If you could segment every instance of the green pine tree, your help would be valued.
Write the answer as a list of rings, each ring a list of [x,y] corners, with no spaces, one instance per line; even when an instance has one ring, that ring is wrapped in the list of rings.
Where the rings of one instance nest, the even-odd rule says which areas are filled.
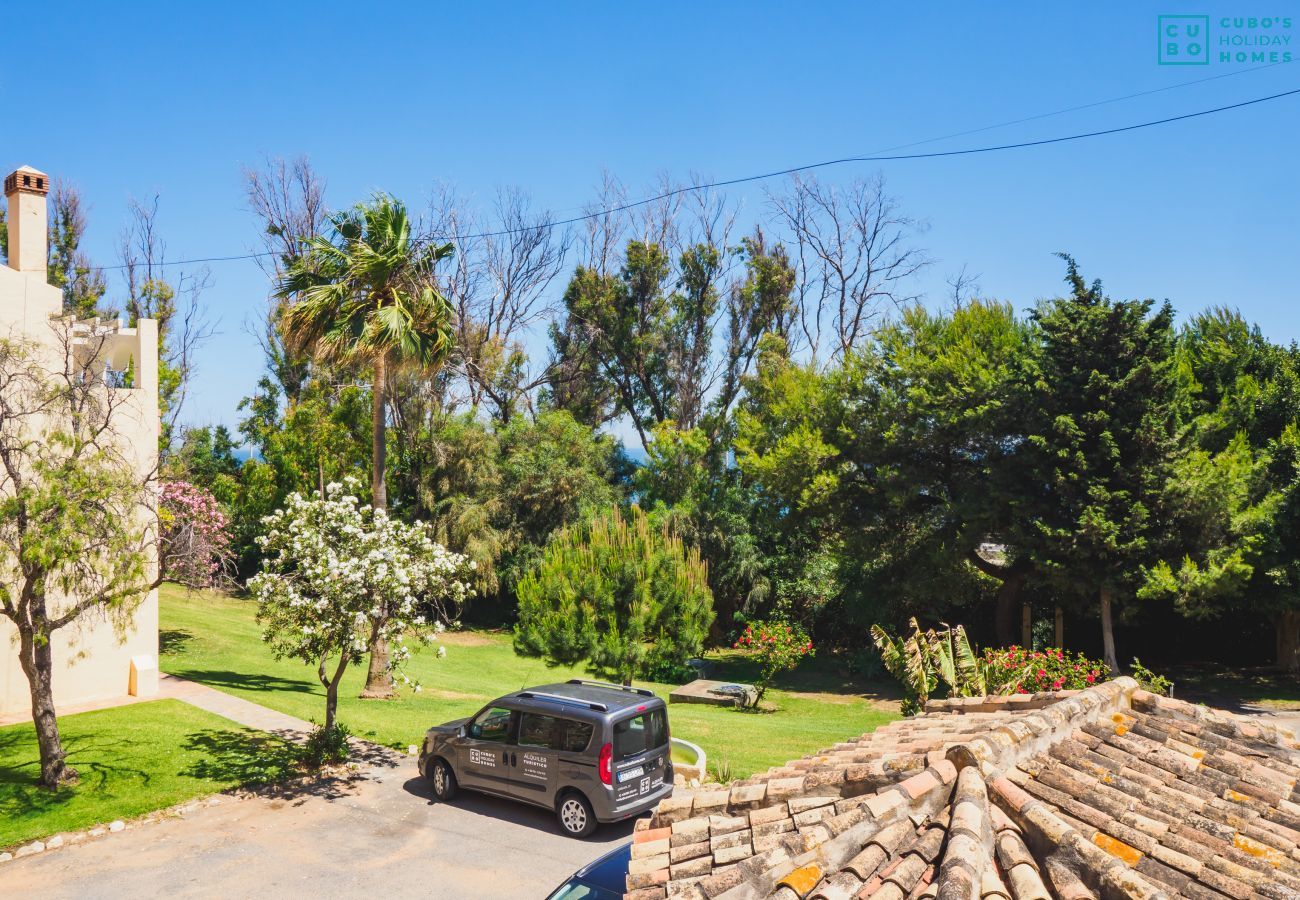
[[[656,527],[638,506],[626,517],[615,507],[578,527],[562,530],[548,543],[539,562],[518,584],[519,618],[514,637],[515,650],[522,655],[543,658],[549,665],[586,665],[598,675],[630,684],[633,677],[684,665],[687,659],[699,653],[714,617],[705,563],[695,548],[689,548],[666,527]]]
[[[1087,285],[1073,259],[1065,255],[1070,295],[1040,304],[1031,316],[1041,333],[1031,373],[1026,445],[1032,480],[1040,492],[1025,512],[1034,561],[1060,594],[1085,604],[1095,598],[1100,610],[1104,659],[1113,672],[1118,670],[1113,627],[1116,605],[1137,590],[1145,568],[1156,561],[1167,540],[1156,510],[1174,458],[1176,425],[1173,310],[1167,302],[1153,312],[1153,300],[1116,301],[1104,295],[1100,280]]]

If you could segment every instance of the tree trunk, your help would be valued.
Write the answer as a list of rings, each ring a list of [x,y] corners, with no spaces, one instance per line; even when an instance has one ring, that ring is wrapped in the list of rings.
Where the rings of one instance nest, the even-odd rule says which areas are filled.
[[[322,658],[319,663],[318,672],[319,680],[326,689],[326,711],[324,729],[328,732],[334,728],[337,718],[338,690],[340,684],[348,663],[348,657],[346,653],[342,653],[332,676],[327,676],[326,671],[327,656]]]
[[[381,602],[379,615],[374,623],[369,644],[370,655],[366,686],[360,696],[364,699],[389,699],[395,694],[392,676],[389,670],[389,653],[387,641],[381,634],[381,629],[386,619],[386,606]]]
[[[1028,649],[1032,647],[1032,604],[1027,600],[1022,602],[1021,607],[1021,639],[1020,646]]]
[[[333,729],[336,721],[337,705],[337,684],[331,683],[327,686],[326,693],[326,710],[324,727],[327,732]]]
[[[1103,586],[1100,590],[1101,619],[1103,643],[1103,659],[1112,675],[1118,675],[1120,671],[1117,660],[1113,630],[1112,603],[1112,592],[1110,586]]]
[[[1054,613],[1054,646],[1059,649],[1064,649],[1064,616],[1063,609],[1060,605],[1056,605]]]
[[[995,629],[999,646],[1009,646],[1016,641],[1015,615],[1016,603],[1016,590],[1013,577],[1007,577],[1002,580],[998,588],[996,596]]]
[[[1300,610],[1289,610],[1279,614],[1275,622],[1276,634],[1276,664],[1278,669],[1293,675],[1300,675]]]
[[[66,764],[66,755],[62,745],[53,698],[52,677],[53,670],[50,640],[37,640],[33,634],[25,631],[20,634],[20,662],[29,682],[33,720],[38,742],[41,772],[40,785],[52,789],[68,783],[75,783],[78,778],[77,771]]]
[[[386,487],[386,358],[381,355],[375,359],[372,404],[372,507],[377,510],[387,510]],[[382,635],[387,616],[386,604],[381,603],[378,618],[373,628],[369,646],[370,657],[366,685],[360,696],[364,698],[391,698],[395,692],[389,667],[389,651],[386,639]]]
[[[371,484],[373,509],[387,509],[386,484],[386,400],[387,362],[385,356],[379,355],[374,362],[374,371],[372,405],[372,477]]]
[[[1011,568],[999,570],[976,555],[972,560],[981,571],[1001,580],[997,591],[996,610],[996,632],[999,645],[1010,646],[1017,642],[1017,631],[1015,621],[1017,604],[1029,571],[1023,565],[1015,564]],[[1029,640],[1022,627],[1021,644],[1027,647]],[[1021,614],[1022,621],[1025,614],[1023,608]]]

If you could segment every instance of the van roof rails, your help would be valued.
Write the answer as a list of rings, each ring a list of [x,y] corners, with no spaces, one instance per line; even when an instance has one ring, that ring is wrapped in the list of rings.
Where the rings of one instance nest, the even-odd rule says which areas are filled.
[[[652,690],[603,681],[577,678],[567,680],[567,684],[597,686],[615,689],[623,691],[635,693],[644,696],[655,696]]]
[[[521,691],[516,695],[521,698],[539,699],[585,707],[598,711],[607,712],[608,706],[602,703],[538,691]]]

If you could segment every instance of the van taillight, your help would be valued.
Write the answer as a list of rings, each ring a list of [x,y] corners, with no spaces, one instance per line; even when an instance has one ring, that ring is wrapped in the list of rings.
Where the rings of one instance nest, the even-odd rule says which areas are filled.
[[[612,743],[607,743],[600,749],[598,767],[599,777],[602,783],[606,785],[612,785]]]

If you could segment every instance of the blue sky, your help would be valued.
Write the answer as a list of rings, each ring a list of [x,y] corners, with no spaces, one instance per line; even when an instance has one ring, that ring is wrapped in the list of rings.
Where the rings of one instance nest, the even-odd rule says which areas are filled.
[[[540,204],[562,211],[587,203],[604,168],[636,189],[662,173],[726,178],[902,144],[1212,76],[1241,73],[1196,85],[928,145],[925,150],[1030,140],[1180,114],[1300,87],[1300,66],[1221,62],[1185,67],[1156,65],[1159,13],[1209,14],[1212,45],[1221,19],[1257,14],[1249,4],[840,3],[476,4],[46,4],[34,7],[33,29],[9,44],[0,76],[9,118],[0,143],[0,166],[32,165],[78,184],[91,205],[87,248],[98,263],[113,264],[129,198],[161,194],[161,225],[171,259],[248,252],[257,246],[256,226],[242,199],[241,169],[272,155],[306,154],[328,181],[327,200],[339,207],[383,188],[419,207],[439,180],[487,202],[499,186],[523,185]],[[1300,96],[1199,120],[1060,146],[967,157],[833,168],[820,177],[845,182],[880,168],[905,211],[930,223],[922,243],[936,262],[918,286],[936,300],[945,293],[944,277],[965,266],[980,276],[981,293],[1024,306],[1059,291],[1063,265],[1051,254],[1066,249],[1115,296],[1169,298],[1184,315],[1216,303],[1239,307],[1277,341],[1297,340]],[[186,420],[236,423],[236,405],[261,374],[261,351],[245,328],[262,311],[268,285],[255,263],[214,264],[207,300],[221,332],[203,350]],[[762,214],[762,185],[731,191],[750,215]],[[1300,12],[1295,23],[1271,30],[1300,58]]]

